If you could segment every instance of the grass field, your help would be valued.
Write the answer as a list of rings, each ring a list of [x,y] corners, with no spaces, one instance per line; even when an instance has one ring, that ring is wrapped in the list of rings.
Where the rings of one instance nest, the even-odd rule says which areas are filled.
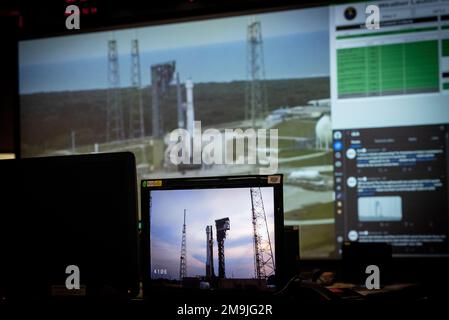
[[[273,127],[278,129],[278,135],[281,136],[304,137],[309,138],[313,138],[315,135],[315,127],[317,121],[313,120],[294,119],[287,121],[283,122]]]
[[[82,146],[97,143],[104,143],[106,139],[107,90],[102,88],[97,90],[50,92],[37,93],[20,95],[21,113],[21,144],[23,156],[32,156],[71,148],[71,132],[75,131],[77,145]],[[204,127],[244,120],[244,114],[246,81],[234,81],[223,83],[196,83],[194,92],[195,110],[196,120],[201,120]],[[319,78],[266,80],[269,111],[284,106],[306,105],[309,100],[329,97],[329,77],[317,77]],[[176,88],[172,84],[161,103],[160,108],[163,118],[161,124],[165,132],[169,132],[177,127]],[[152,134],[151,122],[152,106],[151,87],[141,88],[143,100],[145,133],[148,137]],[[121,88],[120,92],[124,117],[125,135],[128,136],[129,111],[135,101],[135,91],[130,88]],[[289,124],[290,128],[281,129],[281,134],[290,134],[298,136],[304,132],[310,134],[311,127],[299,126],[295,129],[296,124]]]
[[[307,206],[297,210],[286,212],[283,217],[287,220],[303,220],[324,219],[333,218],[333,202],[326,203],[319,203]]]
[[[288,149],[286,150],[281,150],[279,153],[279,157],[282,158],[288,158],[293,157],[306,155],[313,154],[317,152],[321,152],[319,150],[309,149],[300,150],[294,149]]]
[[[331,151],[330,151],[325,154],[324,155],[308,159],[293,161],[286,163],[282,163],[279,165],[281,169],[284,168],[293,168],[291,167],[297,168],[311,166],[332,165],[333,155]]]
[[[315,225],[301,226],[299,231],[300,233],[300,257],[305,259],[310,258],[330,258],[335,257],[335,230],[334,224],[325,224],[321,225]]]

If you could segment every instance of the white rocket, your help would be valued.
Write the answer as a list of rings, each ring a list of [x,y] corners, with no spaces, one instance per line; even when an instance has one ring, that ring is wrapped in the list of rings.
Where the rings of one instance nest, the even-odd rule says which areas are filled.
[[[187,79],[185,82],[186,94],[186,129],[190,134],[191,137],[193,137],[194,129],[194,114],[193,93],[193,83],[191,79]]]

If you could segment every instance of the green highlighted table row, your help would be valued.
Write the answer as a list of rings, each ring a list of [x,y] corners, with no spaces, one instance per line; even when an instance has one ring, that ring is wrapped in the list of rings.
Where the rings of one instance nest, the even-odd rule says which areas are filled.
[[[359,97],[366,96],[416,93],[423,92],[433,92],[439,90],[438,40],[425,41],[364,47],[337,49],[337,68],[338,94],[339,98]]]

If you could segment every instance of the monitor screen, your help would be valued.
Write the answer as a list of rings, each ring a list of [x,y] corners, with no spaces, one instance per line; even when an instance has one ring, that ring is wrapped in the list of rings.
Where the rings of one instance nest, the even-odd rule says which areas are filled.
[[[229,286],[235,281],[255,279],[274,284],[277,268],[276,249],[278,222],[282,217],[282,210],[279,205],[278,186],[254,183],[254,178],[239,177],[239,185],[235,185],[235,179],[229,182],[217,179],[208,180],[194,179],[171,179],[159,180],[160,186],[155,185],[155,180],[143,180],[142,185],[142,213],[144,217],[143,230],[145,241],[143,258],[147,259],[149,253],[149,263],[145,268],[145,274],[152,280],[164,280],[168,283],[179,284],[194,278],[215,283],[227,279]]]
[[[439,166],[439,183],[415,193],[416,184],[408,173],[426,165],[397,167],[385,166],[370,167],[370,178],[374,171],[406,184],[405,188],[372,193],[353,188],[348,190],[339,181],[352,177],[359,180],[369,176],[366,167],[349,167],[341,158],[348,147],[358,155],[371,144],[371,157],[385,157],[372,144],[387,138],[385,133],[409,137],[410,141],[405,144],[393,137],[379,148],[402,153],[412,149],[428,152],[434,147],[433,129],[416,132],[415,127],[446,127],[449,121],[449,4],[442,2],[412,2],[381,1],[373,3],[378,10],[368,11],[366,2],[276,10],[157,24],[64,36],[23,40],[19,44],[19,71],[21,114],[21,156],[88,153],[128,150],[136,155],[138,179],[194,177],[224,175],[259,174],[262,167],[284,174],[284,225],[299,228],[299,254],[302,259],[339,258],[341,245],[345,240],[387,241],[391,243],[391,238],[376,236],[394,231],[395,235],[437,235],[438,240],[447,243],[448,224],[448,202],[439,196],[447,191],[447,166]],[[246,137],[231,139],[221,136],[222,146],[237,151],[232,165],[216,161],[211,164],[202,157],[198,162],[187,156],[188,164],[176,165],[170,155],[170,134],[180,128],[192,135],[210,130],[216,136],[231,130],[266,129],[268,135],[277,130],[276,144],[251,145]],[[432,230],[425,214],[412,205],[416,194],[429,199],[439,198],[438,210],[434,214],[444,232]],[[372,196],[382,196],[382,208],[396,208],[389,214],[397,220],[373,221],[371,207],[381,203]],[[401,251],[443,254],[443,246],[433,246],[435,251],[417,248],[423,241],[401,242]],[[339,138],[358,133],[372,137],[358,145]],[[441,141],[435,161],[447,162],[447,149]],[[409,214],[420,218],[398,221],[400,210],[402,219]],[[257,152],[256,162],[250,160],[249,151]],[[415,148],[412,139],[431,142],[424,142]],[[239,141],[244,144],[239,154],[236,147]],[[213,159],[227,157],[225,150]],[[428,158],[428,164],[435,168],[436,164]],[[360,237],[367,231],[370,237]],[[438,133],[439,139],[447,137]]]
[[[151,275],[153,279],[163,278],[170,279],[180,279],[179,264],[180,249],[185,224],[185,239],[188,244],[188,252],[186,256],[186,267],[184,277],[206,276],[207,270],[207,239],[208,233],[213,241],[212,252],[216,253],[210,261],[211,269],[217,268],[217,276],[219,270],[218,243],[222,236],[224,241],[226,267],[223,274],[224,278],[256,278],[254,262],[254,236],[252,218],[251,192],[257,192],[263,200],[264,218],[266,225],[261,235],[268,240],[273,239],[273,245],[270,240],[265,242],[263,247],[272,261],[266,271],[267,276],[273,275],[275,262],[274,257],[274,216],[273,193],[272,188],[258,188],[254,190],[247,188],[238,188],[234,189],[204,189],[153,191],[151,195],[150,219],[151,267]]]

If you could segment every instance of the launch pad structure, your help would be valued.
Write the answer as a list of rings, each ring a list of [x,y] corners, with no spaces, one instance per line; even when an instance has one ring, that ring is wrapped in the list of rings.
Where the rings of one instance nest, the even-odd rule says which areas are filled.
[[[163,128],[163,116],[160,109],[160,103],[163,98],[167,92],[170,84],[173,79],[176,66],[175,60],[164,63],[151,65],[151,79],[152,101],[152,134],[154,138],[162,138],[164,133]]]
[[[247,81],[245,93],[245,119],[250,120],[253,128],[257,127],[257,122],[266,117],[268,113],[268,108],[267,93],[265,81],[265,66],[264,59],[263,40],[261,22],[256,20],[249,24],[247,28]]]
[[[253,234],[254,252],[254,266],[255,268],[254,273],[256,278],[261,279],[265,279],[275,274],[275,263],[270,235],[261,190],[260,188],[250,188],[252,213]]]
[[[225,278],[226,275],[225,270],[225,258],[224,241],[226,238],[227,231],[230,230],[230,222],[229,218],[222,218],[224,219],[215,220],[217,236],[218,256],[218,265],[219,269],[218,276],[220,278]]]
[[[181,253],[180,258],[180,272],[179,277],[182,281],[182,279],[187,277],[187,255],[186,234],[186,209],[184,209],[184,221],[182,231]]]
[[[122,103],[120,87],[120,76],[118,52],[117,41],[113,39],[108,41],[108,83],[109,87],[107,93],[107,104],[106,127],[106,142],[122,140],[126,137],[125,136]]]
[[[137,138],[143,138],[145,134],[144,121],[143,104],[143,100],[141,86],[141,69],[140,62],[139,43],[137,39],[133,39],[131,43],[131,98],[129,110],[129,129],[128,133],[130,139]]]
[[[262,192],[260,187],[249,188],[251,203],[251,217],[253,233],[254,267],[254,279],[267,279],[275,274],[275,263],[273,249],[267,219],[263,201]],[[215,220],[217,245],[218,251],[218,279],[226,279],[225,240],[230,229],[230,219],[228,217]],[[213,231],[212,225],[206,225],[206,244],[205,275],[206,279],[215,279],[213,247],[214,246]],[[186,233],[185,210],[184,211],[184,222],[182,230],[182,239],[180,265],[180,279],[186,278]]]

